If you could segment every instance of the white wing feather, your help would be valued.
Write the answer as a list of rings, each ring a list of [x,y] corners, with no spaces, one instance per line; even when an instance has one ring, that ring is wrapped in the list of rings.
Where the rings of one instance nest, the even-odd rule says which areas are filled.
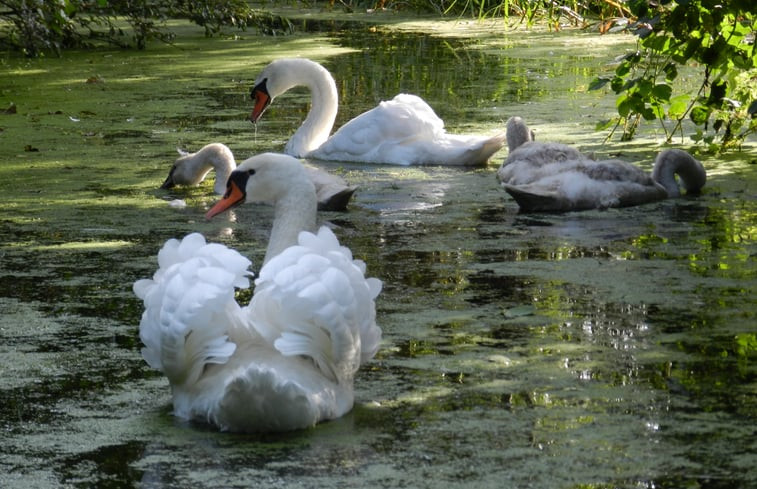
[[[193,233],[181,240],[169,240],[158,253],[159,269],[152,278],[138,281],[134,284],[134,293],[144,301],[145,309],[140,324],[140,338],[145,346],[142,350],[143,356],[150,366],[164,372],[172,383],[191,383],[198,379],[206,364],[226,363],[237,347],[229,338],[235,328],[244,327],[242,312],[234,297],[235,287],[249,288],[248,268],[251,262],[236,252],[221,245],[207,244],[201,234]]]
[[[322,227],[317,234],[304,232],[299,235],[298,245],[291,247],[272,259],[263,267],[257,280],[255,293],[249,307],[250,320],[254,328],[284,355],[301,355],[311,358],[324,375],[335,381],[354,374],[362,362],[369,360],[376,353],[382,332],[375,322],[375,299],[382,287],[378,279],[365,279],[364,274],[365,264],[358,260],[353,260],[351,252],[340,244],[329,228]]]

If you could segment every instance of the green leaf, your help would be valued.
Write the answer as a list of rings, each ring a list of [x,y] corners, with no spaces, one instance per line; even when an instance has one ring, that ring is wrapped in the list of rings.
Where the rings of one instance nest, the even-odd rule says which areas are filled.
[[[697,125],[701,125],[705,124],[709,117],[710,112],[708,108],[700,105],[693,108],[690,113],[690,117],[693,122]]]
[[[638,92],[630,94],[629,99],[628,99],[631,104],[631,108],[634,112],[641,113],[646,109],[646,98],[640,96]]]
[[[64,3],[64,7],[63,12],[64,10],[66,17],[70,17],[77,12],[77,6],[78,5],[73,2],[67,1]]]
[[[610,77],[597,77],[589,84],[588,89],[588,91],[601,89],[603,87],[613,79]]]
[[[659,100],[669,101],[672,94],[672,87],[667,84],[660,83],[656,84],[652,90],[652,95]]]
[[[619,93],[624,90],[624,79],[620,77],[616,76],[611,80],[611,88],[615,93]]]
[[[655,112],[652,107],[649,107],[645,106],[640,110],[638,111],[642,116],[645,120],[651,121],[656,119],[656,115]]]
[[[643,44],[644,47],[660,53],[668,50],[670,43],[670,38],[661,34],[657,33],[656,34],[648,37],[644,39]]]
[[[648,79],[641,79],[638,84],[638,91],[639,95],[645,99],[648,99],[653,90],[654,86],[652,80]]]
[[[665,115],[665,111],[663,105],[658,103],[654,103],[656,104],[652,104],[651,109],[653,112],[656,119],[664,119]]]
[[[615,72],[617,76],[622,77],[628,74],[631,70],[631,63],[627,61],[623,61],[616,69]]]
[[[672,98],[670,101],[670,105],[668,110],[668,114],[670,118],[675,120],[679,119],[684,116],[686,110],[691,100],[691,96],[687,94],[683,94]]]
[[[732,56],[729,59],[733,64],[736,68],[746,71],[754,67],[755,63],[753,59],[740,53]]]
[[[664,74],[665,73],[667,82],[668,81],[673,81],[677,77],[678,73],[676,64],[671,62],[672,63],[667,63],[663,69]]]
[[[701,38],[697,37],[693,37],[687,42],[684,49],[682,53],[678,53],[674,54],[673,59],[680,64],[684,65],[691,59],[700,47],[702,42]]]
[[[632,107],[632,103],[626,95],[620,95],[616,100],[616,105],[618,113],[622,117],[627,117],[630,112]]]

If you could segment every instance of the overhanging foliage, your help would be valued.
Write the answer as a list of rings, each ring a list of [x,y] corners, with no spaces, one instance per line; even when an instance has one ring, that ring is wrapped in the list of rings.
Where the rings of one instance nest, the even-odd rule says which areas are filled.
[[[757,13],[751,0],[720,2],[709,0],[689,0],[654,2],[642,0],[628,2],[638,19],[631,27],[638,36],[637,49],[622,58],[613,76],[596,78],[590,88],[597,89],[608,84],[617,95],[616,104],[619,116],[601,126],[613,128],[610,137],[622,125],[622,139],[627,140],[633,137],[642,119],[659,121],[669,141],[677,134],[682,134],[682,124],[688,117],[698,129],[690,137],[695,141],[704,143],[709,150],[720,151],[740,146],[748,135],[757,132],[757,50],[754,45],[757,28]],[[679,73],[679,67],[694,64],[699,75],[698,87],[689,93],[676,93],[674,83]]]

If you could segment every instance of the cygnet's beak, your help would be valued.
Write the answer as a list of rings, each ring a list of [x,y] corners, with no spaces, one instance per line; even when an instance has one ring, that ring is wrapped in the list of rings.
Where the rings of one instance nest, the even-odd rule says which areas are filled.
[[[175,172],[176,167],[172,167],[166,179],[160,187],[162,189],[169,189],[174,188],[176,184],[173,178],[174,170]]]

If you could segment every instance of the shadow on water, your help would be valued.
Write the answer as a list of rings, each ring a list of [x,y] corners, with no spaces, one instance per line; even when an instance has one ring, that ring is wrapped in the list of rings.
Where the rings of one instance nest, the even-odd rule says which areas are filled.
[[[511,113],[522,113],[541,133],[594,151],[620,153],[648,163],[655,151],[648,140],[608,148],[591,128],[614,104],[582,89],[617,51],[619,40],[593,46],[592,35],[516,31],[472,37],[440,25],[441,35],[430,36],[394,26],[301,21],[308,34],[276,39],[195,39],[145,52],[74,53],[64,60],[7,60],[14,79],[0,78],[1,95],[15,98],[20,113],[0,118],[0,206],[0,358],[1,486],[8,487],[412,487],[699,488],[757,487],[754,473],[757,341],[755,334],[757,204],[749,191],[757,185],[754,169],[723,157],[704,161],[712,175],[702,196],[621,209],[555,215],[521,214],[497,185],[492,168],[473,170],[322,164],[360,187],[348,213],[320,215],[385,284],[377,312],[385,337],[377,357],[358,374],[355,409],[345,417],[296,434],[250,436],[217,433],[202,425],[178,423],[170,414],[168,383],[141,360],[137,328],[142,309],[130,284],[155,272],[156,252],[165,240],[196,230],[236,248],[260,263],[271,218],[270,208],[246,207],[208,223],[202,217],[213,199],[210,183],[193,189],[157,190],[180,145],[193,149],[220,138],[240,154],[280,148],[308,110],[308,94],[299,90],[278,99],[255,134],[249,123],[247,94],[256,71],[282,53],[315,56],[336,75],[342,104],[337,125],[402,90],[423,95],[456,133],[497,131]],[[103,80],[94,87],[83,83],[94,69]],[[188,202],[182,211],[165,204],[176,197]]]

